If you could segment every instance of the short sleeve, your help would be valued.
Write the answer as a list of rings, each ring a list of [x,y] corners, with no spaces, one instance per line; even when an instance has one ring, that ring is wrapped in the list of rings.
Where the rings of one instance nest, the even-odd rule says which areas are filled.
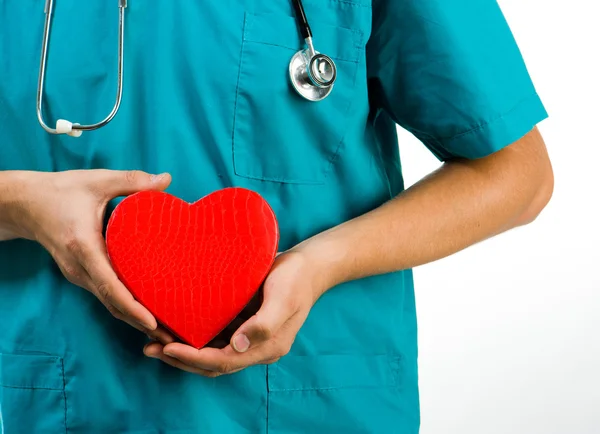
[[[367,68],[372,102],[387,113],[394,121],[417,137],[442,161],[459,157],[473,159],[486,156],[520,139],[547,117],[547,113],[530,77],[523,58],[503,13],[495,0],[373,0],[373,22],[371,35],[367,45]]]

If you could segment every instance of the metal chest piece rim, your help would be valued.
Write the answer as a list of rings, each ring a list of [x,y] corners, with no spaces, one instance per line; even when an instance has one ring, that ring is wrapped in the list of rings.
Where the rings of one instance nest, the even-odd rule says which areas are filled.
[[[335,81],[337,72],[334,62],[327,56],[311,50],[309,48],[296,52],[289,64],[289,72],[291,83],[298,94],[310,101],[321,101],[327,97],[332,91]],[[330,68],[327,70],[319,70],[319,61]]]

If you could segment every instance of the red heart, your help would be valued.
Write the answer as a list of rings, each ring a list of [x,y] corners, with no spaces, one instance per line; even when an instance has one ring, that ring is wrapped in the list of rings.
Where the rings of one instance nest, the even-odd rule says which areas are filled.
[[[264,199],[256,193],[242,188],[227,188],[212,193],[192,204],[166,193],[146,191],[131,195],[118,204],[108,223],[106,238],[108,253],[117,275],[138,301],[146,307],[162,324],[183,341],[197,348],[203,347],[230,323],[252,299],[270,270],[277,252],[279,232],[275,215]]]

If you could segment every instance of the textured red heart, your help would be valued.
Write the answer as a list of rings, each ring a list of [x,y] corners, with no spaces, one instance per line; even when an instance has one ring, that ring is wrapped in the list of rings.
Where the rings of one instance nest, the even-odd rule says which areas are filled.
[[[109,219],[106,235],[108,253],[117,275],[138,301],[142,304],[167,328],[185,342],[197,348],[203,347],[230,323],[255,295],[269,271],[277,252],[279,232],[275,215],[264,199],[256,193],[242,188],[227,188],[212,193],[192,204],[166,193],[149,191],[133,194],[119,203]]]

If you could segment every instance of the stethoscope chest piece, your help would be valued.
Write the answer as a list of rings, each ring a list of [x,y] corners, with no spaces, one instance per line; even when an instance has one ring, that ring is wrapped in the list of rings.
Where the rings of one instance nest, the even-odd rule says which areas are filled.
[[[320,101],[326,98],[332,91],[335,81],[337,73],[335,64],[330,57],[319,53],[309,47],[296,53],[290,62],[289,71],[291,82],[296,91],[303,97],[310,101]]]

